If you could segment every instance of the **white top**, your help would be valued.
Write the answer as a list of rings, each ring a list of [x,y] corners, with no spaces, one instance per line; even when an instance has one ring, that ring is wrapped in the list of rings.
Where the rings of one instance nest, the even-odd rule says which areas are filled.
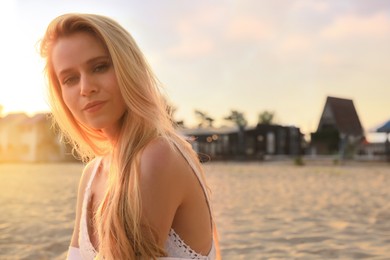
[[[102,158],[98,158],[95,163],[90,179],[85,190],[80,222],[79,239],[79,248],[69,247],[68,256],[67,260],[93,260],[98,253],[91,243],[87,223],[87,211],[89,203],[91,199],[91,185],[101,162]],[[212,243],[212,247],[208,255],[204,256],[191,249],[179,236],[171,227],[165,246],[168,257],[164,257],[158,258],[167,260],[172,259],[194,259],[211,260],[216,259],[216,251],[214,241]],[[190,165],[197,177],[206,195],[207,201],[209,200],[206,189],[199,174],[194,166],[190,164]]]

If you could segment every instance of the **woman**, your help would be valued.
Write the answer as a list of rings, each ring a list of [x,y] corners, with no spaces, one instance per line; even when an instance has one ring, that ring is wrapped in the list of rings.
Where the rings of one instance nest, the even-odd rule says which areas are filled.
[[[50,100],[53,116],[65,139],[69,141],[84,161],[88,161],[80,181],[74,230],[68,253],[68,259],[154,259],[162,257],[178,259],[216,259],[215,230],[202,169],[198,159],[191,147],[173,128],[165,100],[159,90],[156,80],[140,50],[129,33],[116,22],[104,16],[85,14],[67,14],[58,17],[50,23],[41,44],[41,55],[45,58]]]

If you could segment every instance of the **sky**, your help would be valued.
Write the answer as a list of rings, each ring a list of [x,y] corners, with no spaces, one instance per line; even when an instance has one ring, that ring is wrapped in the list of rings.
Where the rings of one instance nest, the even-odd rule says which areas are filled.
[[[71,12],[94,13],[108,16],[118,21],[131,33],[144,53],[155,73],[164,86],[165,92],[176,109],[175,120],[183,120],[186,126],[193,126],[197,124],[195,109],[205,112],[214,119],[217,126],[230,124],[224,119],[233,109],[243,112],[251,127],[257,123],[259,112],[274,111],[276,124],[298,126],[305,135],[316,130],[327,96],[352,99],[364,129],[368,133],[390,117],[390,1],[384,0],[287,0],[199,0],[195,1],[159,0],[149,1],[113,0],[109,1],[47,0],[6,0],[0,2],[0,49],[2,60],[0,64],[0,103],[3,107],[3,116],[9,113],[24,111],[30,115],[49,110],[46,100],[45,81],[43,74],[44,63],[38,52],[39,42],[49,22],[58,15]]]

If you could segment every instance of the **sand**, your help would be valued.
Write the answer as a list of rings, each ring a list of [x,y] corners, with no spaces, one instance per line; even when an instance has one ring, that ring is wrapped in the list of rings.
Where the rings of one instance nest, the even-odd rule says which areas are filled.
[[[223,259],[390,259],[390,164],[349,163],[339,166],[334,166],[330,163],[310,163],[302,167],[295,166],[289,160],[284,162],[248,163],[209,163],[205,164],[209,185],[212,190],[212,196],[216,221],[220,236],[220,242]],[[0,259],[64,259],[72,232],[78,180],[82,169],[82,164],[0,164]]]

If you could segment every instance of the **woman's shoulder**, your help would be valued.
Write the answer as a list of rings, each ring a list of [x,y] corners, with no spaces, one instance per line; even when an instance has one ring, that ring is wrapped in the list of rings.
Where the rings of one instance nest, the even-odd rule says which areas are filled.
[[[142,151],[140,155],[139,176],[139,188],[141,195],[144,218],[148,221],[158,234],[159,239],[162,247],[171,227],[174,216],[177,209],[183,202],[185,195],[185,181],[178,157],[174,149],[169,142],[161,138],[157,138],[148,143]]]
[[[140,161],[140,165],[141,175],[146,179],[154,182],[158,182],[164,180],[169,181],[180,182],[186,175],[182,173],[189,171],[188,164],[182,156],[175,147],[175,145],[168,140],[164,138],[159,137],[154,139],[146,145],[141,155]]]
[[[163,138],[159,137],[152,140],[147,144],[143,150],[141,157],[141,161],[151,167],[162,167],[166,166],[170,162],[177,159],[177,153],[172,144],[167,140]]]

